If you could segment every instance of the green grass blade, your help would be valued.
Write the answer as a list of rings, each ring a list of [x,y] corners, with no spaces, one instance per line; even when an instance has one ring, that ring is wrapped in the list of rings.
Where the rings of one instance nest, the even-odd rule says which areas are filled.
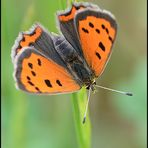
[[[86,104],[87,99],[87,95],[85,87],[84,89],[83,87],[81,91],[77,93],[73,93],[72,96],[73,112],[75,125],[76,131],[78,142],[79,148],[90,148],[91,144],[91,125],[88,113],[87,114],[86,120],[85,124],[81,123],[83,122],[83,118]]]

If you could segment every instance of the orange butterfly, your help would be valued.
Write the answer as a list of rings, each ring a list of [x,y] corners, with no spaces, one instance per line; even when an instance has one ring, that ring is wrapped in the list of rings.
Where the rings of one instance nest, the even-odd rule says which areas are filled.
[[[48,32],[46,29],[39,24],[35,24],[30,30],[29,32],[20,33],[13,47],[12,52],[12,57],[15,68],[14,76],[18,87],[24,91],[31,93],[42,94],[49,94],[68,93],[72,92],[77,91],[84,86],[88,89],[93,91],[96,84],[95,79],[100,76],[103,71],[108,60],[111,54],[113,44],[116,36],[117,30],[117,24],[114,16],[109,12],[105,10],[101,10],[98,6],[88,3],[73,3],[72,7],[71,9],[57,14],[57,17],[62,35],[59,35]]]

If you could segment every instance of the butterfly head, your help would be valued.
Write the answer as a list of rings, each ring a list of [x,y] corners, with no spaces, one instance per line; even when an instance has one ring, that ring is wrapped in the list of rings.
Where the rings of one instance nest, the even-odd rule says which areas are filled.
[[[96,81],[94,79],[93,82],[87,85],[86,88],[86,89],[90,90],[89,89],[93,92],[95,93],[96,91],[95,84],[96,86]]]

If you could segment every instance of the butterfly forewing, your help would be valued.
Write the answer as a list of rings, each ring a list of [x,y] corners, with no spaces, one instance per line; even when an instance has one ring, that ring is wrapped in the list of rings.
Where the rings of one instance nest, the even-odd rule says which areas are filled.
[[[96,76],[99,76],[102,72],[111,53],[111,49],[116,36],[117,28],[116,22],[114,18],[108,13],[101,10],[85,9],[87,10],[82,11],[78,13],[77,14],[75,18],[75,23],[77,30],[81,46],[84,56],[87,62],[90,67],[94,72]]]

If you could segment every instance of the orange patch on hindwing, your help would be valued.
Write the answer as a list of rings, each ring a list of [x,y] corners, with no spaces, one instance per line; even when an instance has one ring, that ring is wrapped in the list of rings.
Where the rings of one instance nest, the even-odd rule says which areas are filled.
[[[40,55],[33,53],[31,53],[29,57],[23,59],[22,62],[22,66],[20,74],[20,80],[23,85],[28,92],[39,93],[51,93],[49,94],[56,93],[60,93],[69,92],[80,89],[80,86],[75,82],[70,74],[62,67],[51,60],[48,59]]]
[[[90,68],[94,71],[96,76],[98,76],[101,74],[104,67],[107,61],[110,54],[112,45],[115,38],[116,32],[116,30],[111,26],[110,22],[103,18],[98,18],[94,16],[87,16],[86,19],[82,20],[79,21],[79,28],[78,28],[80,39],[81,44],[84,56],[86,60],[90,66]]]

